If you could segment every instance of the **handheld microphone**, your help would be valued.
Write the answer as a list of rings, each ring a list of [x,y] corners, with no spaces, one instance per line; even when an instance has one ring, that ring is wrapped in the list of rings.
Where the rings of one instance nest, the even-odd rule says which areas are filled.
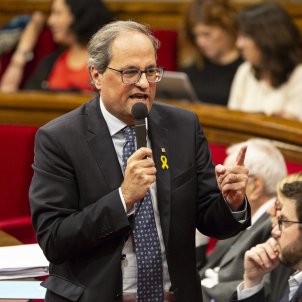
[[[135,123],[135,128],[137,145],[137,149],[148,146],[147,145],[146,134],[147,134],[146,127],[145,118],[147,117],[148,113],[148,109],[146,105],[144,103],[138,102],[133,105],[131,110]]]

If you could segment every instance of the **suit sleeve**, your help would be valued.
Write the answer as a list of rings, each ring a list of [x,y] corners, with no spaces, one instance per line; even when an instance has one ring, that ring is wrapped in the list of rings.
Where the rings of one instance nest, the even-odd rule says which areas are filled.
[[[262,288],[259,292],[249,297],[244,299],[238,300],[237,293],[238,292],[234,292],[232,296],[229,301],[232,302],[240,301],[241,302],[266,302],[264,294],[264,289]]]
[[[218,188],[216,180],[215,172],[208,144],[202,129],[201,128],[198,120],[196,117],[196,158],[197,180],[197,184],[198,188],[197,193],[197,227],[199,231],[208,236],[220,239],[225,239],[235,235],[250,225],[250,207],[247,202],[247,219],[242,223],[235,218]]]
[[[76,257],[88,251],[97,245],[106,247],[114,242],[118,244],[122,243],[125,237],[130,231],[130,227],[128,219],[119,196],[118,188],[101,196],[83,208],[79,205],[81,198],[75,172],[72,165],[55,135],[49,131],[42,128],[37,133],[35,145],[35,158],[33,166],[34,173],[29,193],[30,197],[32,220],[39,244],[50,262],[57,264],[61,263],[73,257]]]

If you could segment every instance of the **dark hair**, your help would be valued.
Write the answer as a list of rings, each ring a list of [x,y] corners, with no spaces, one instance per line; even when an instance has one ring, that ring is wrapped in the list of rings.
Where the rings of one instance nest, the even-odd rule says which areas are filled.
[[[114,20],[112,13],[108,9],[101,0],[64,0],[68,6],[74,18],[74,21],[70,28],[75,32],[78,42],[83,45],[87,45],[91,37],[104,25]]]
[[[295,200],[296,204],[296,210],[297,218],[299,222],[302,222],[302,173],[297,173],[297,180],[292,182],[288,183],[285,182],[280,190],[281,194],[286,198]]]
[[[301,35],[298,28],[295,25],[290,17],[278,3],[264,3],[248,8],[240,12],[237,19],[238,20],[239,30],[240,34],[245,35],[251,38],[262,53],[262,59],[259,66],[253,66],[256,78],[260,79],[263,72],[268,72],[271,78],[273,88],[274,87],[278,87],[288,80],[289,76],[297,65],[302,62],[302,42]]]

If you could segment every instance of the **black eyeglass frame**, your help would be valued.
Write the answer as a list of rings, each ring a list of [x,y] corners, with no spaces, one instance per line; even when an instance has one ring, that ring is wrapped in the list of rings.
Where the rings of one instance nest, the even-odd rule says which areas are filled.
[[[302,222],[296,221],[285,220],[280,217],[278,217],[278,225],[280,233],[282,230],[282,226],[284,223],[297,224],[302,224]]]
[[[130,85],[138,83],[141,78],[142,74],[145,73],[146,75],[147,81],[150,83],[156,83],[160,81],[161,81],[162,78],[164,73],[164,68],[160,67],[150,67],[144,70],[141,70],[137,68],[127,68],[119,70],[108,66],[106,68],[120,73],[122,82],[127,85]],[[136,80],[137,81],[129,82],[129,83],[124,81],[125,70],[126,71],[130,71],[133,70],[138,71],[138,76]],[[149,80],[147,72],[154,69],[159,71],[159,75],[160,77],[158,80],[152,81]]]

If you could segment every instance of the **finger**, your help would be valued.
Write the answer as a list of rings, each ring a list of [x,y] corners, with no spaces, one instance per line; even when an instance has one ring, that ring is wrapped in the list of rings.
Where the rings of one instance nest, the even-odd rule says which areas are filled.
[[[245,254],[245,259],[249,261],[253,261],[255,265],[259,266],[260,268],[264,268],[264,264],[261,258],[255,250],[255,248],[251,248],[253,249],[247,251]]]
[[[238,154],[235,161],[235,166],[244,166],[244,162],[247,149],[247,145],[243,146],[242,146],[238,153]]]
[[[220,183],[222,180],[221,176],[225,174],[226,173],[226,169],[223,165],[219,164],[215,166],[215,172],[216,178],[218,183]]]
[[[146,167],[148,168],[143,168],[141,171],[142,174],[147,175],[156,175],[156,168],[154,167]]]
[[[276,239],[272,237],[273,238],[268,238],[270,239],[266,241],[268,242],[266,242],[269,247],[270,245],[271,252],[272,254],[276,254],[278,252],[277,243]],[[275,227],[279,228],[278,226]]]
[[[144,159],[147,158],[151,158],[152,156],[152,150],[149,148],[144,147],[142,148],[141,148],[135,151],[129,158],[130,160],[130,158],[136,160]]]

